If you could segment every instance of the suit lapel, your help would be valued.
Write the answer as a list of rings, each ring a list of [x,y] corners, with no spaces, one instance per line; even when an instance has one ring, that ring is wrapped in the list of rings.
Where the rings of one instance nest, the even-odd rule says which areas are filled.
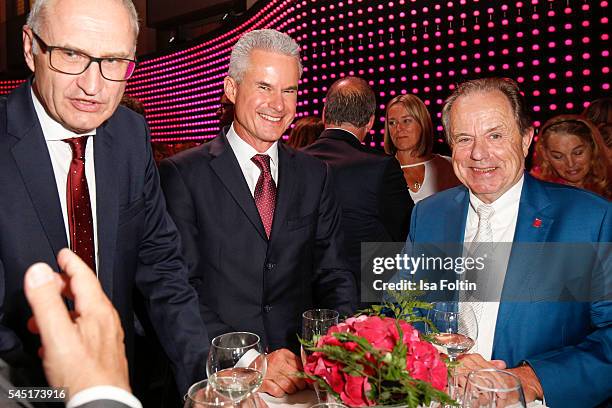
[[[218,137],[209,143],[213,143],[210,151],[215,157],[210,164],[213,170],[238,205],[259,234],[264,240],[268,239],[256,206],[243,174],[236,158],[223,132]]]
[[[98,277],[106,294],[112,299],[113,285],[113,275],[114,257],[116,248],[119,206],[117,188],[117,181],[120,177],[117,173],[117,164],[113,152],[113,136],[107,126],[101,126],[94,137],[94,162],[96,178],[96,206],[98,249]]]
[[[50,157],[38,118],[34,109],[30,94],[30,83],[28,82],[12,94],[8,100],[8,133],[19,139],[12,148],[12,153],[26,188],[55,257],[61,248],[68,247],[68,245],[61,207]]]
[[[550,201],[545,191],[537,181],[526,173],[522,190],[516,227],[513,242],[519,244],[512,247],[505,278],[497,320],[493,350],[496,350],[497,343],[520,302],[517,302],[517,294],[522,294],[529,290],[530,282],[535,271],[529,253],[534,253],[534,248],[528,248],[529,252],[523,250],[524,243],[530,243],[547,242],[549,233],[554,221],[552,217],[546,215],[546,208],[550,205]]]
[[[466,188],[460,188],[448,207],[445,211],[441,211],[443,214],[444,220],[443,224],[444,232],[443,236],[448,238],[447,242],[463,242],[469,203],[469,195]]]
[[[282,229],[286,219],[288,218],[291,199],[296,179],[296,173],[295,164],[293,159],[294,153],[288,150],[284,145],[279,143],[278,148],[279,169],[278,174],[277,197],[276,205],[271,233],[271,239]]]

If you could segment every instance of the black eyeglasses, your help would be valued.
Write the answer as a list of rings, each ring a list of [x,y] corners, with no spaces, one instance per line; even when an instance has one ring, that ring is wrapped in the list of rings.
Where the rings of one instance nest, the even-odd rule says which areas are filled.
[[[108,80],[120,82],[128,80],[133,74],[137,64],[136,60],[112,57],[102,58],[93,57],[81,52],[67,48],[47,45],[37,34],[32,31],[33,36],[41,46],[42,51],[49,54],[49,62],[52,69],[65,74],[74,75],[78,75],[86,71],[92,62],[98,62],[102,77]]]

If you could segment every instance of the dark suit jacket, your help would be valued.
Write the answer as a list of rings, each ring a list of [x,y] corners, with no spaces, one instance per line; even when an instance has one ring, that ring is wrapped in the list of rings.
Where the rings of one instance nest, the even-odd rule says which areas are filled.
[[[612,396],[612,301],[578,302],[523,301],[503,302],[504,297],[519,293],[528,293],[542,284],[542,277],[550,271],[544,269],[572,262],[587,269],[593,265],[587,260],[575,262],[576,251],[569,250],[548,260],[542,269],[533,266],[536,261],[515,252],[515,244],[509,259],[495,331],[492,358],[504,360],[510,368],[525,360],[532,366],[542,384],[547,405],[551,407],[592,407]],[[589,192],[562,185],[542,182],[525,173],[514,238],[514,242],[523,243],[555,242],[560,243],[607,243],[608,258],[604,260],[605,281],[609,286],[610,274],[609,243],[612,239],[612,205],[604,199]],[[463,238],[469,203],[469,194],[464,185],[438,193],[418,203],[413,212],[409,240],[414,243],[434,243],[463,242]]]
[[[323,162],[279,144],[278,149],[279,162],[277,198],[270,240],[266,234],[253,198],[235,156],[223,132],[210,142],[179,154],[162,162],[159,170],[169,210],[181,233],[191,281],[199,294],[201,312],[211,337],[231,331],[247,331],[257,333],[271,350],[283,347],[297,348],[296,336],[300,329],[302,312],[313,307],[333,308],[344,314],[352,313],[356,300],[356,290],[353,278],[341,254],[340,211],[334,196],[328,169]]]
[[[314,143],[304,148],[303,151],[328,163],[333,170],[335,191],[342,207],[342,228],[344,232],[347,255],[351,269],[357,282],[361,282],[361,242],[404,242],[407,236],[411,212],[414,205],[408,190],[399,164],[395,158],[384,154],[364,145],[352,134],[340,129],[330,129],[324,131]]]
[[[202,364],[207,347],[207,336],[197,309],[197,297],[186,278],[186,271],[179,247],[179,235],[166,209],[151,151],[148,129],[143,117],[120,106],[112,117],[98,128],[94,138],[99,262],[97,269],[101,285],[120,315],[125,333],[129,361],[133,336],[133,290],[137,289],[145,300],[147,310],[161,343],[174,366],[180,390],[186,390],[190,384],[203,377]],[[27,355],[38,365],[37,351],[39,339],[27,331],[26,322],[31,314],[22,290],[24,272],[34,261],[46,262],[57,271],[56,255],[61,248],[68,246],[58,193],[48,150],[31,98],[29,80],[0,102],[0,222],[0,355],[15,368],[23,364]],[[34,381],[43,381],[42,371],[38,371],[41,377]]]

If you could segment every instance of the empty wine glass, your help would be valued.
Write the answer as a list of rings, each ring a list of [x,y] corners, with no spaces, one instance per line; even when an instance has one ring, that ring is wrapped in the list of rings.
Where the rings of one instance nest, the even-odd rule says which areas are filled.
[[[319,337],[325,335],[330,327],[338,324],[339,313],[337,311],[328,309],[313,309],[304,312],[302,315],[302,329],[301,338],[307,341],[316,343]],[[305,364],[305,352],[302,346],[302,360]]]
[[[184,397],[185,405],[184,403],[184,408],[194,408],[217,407],[231,407],[234,405],[234,401],[217,392],[208,384],[208,380],[203,380],[194,384],[189,388],[188,392]]]
[[[525,397],[520,380],[517,376],[507,371],[489,368],[470,372],[468,376],[465,391],[462,402],[464,408],[499,408],[503,407],[522,408],[526,407]]]
[[[266,359],[260,339],[256,334],[245,332],[233,332],[217,336],[212,340],[207,362],[207,371],[209,384],[217,392],[237,403],[249,397],[261,386],[266,370]]]
[[[318,338],[326,334],[330,327],[338,324],[339,313],[337,311],[328,309],[313,309],[304,312],[302,315],[302,331],[301,335],[302,339],[316,344]],[[323,401],[327,398],[322,391],[315,382],[314,386],[317,397],[319,401]],[[305,366],[309,353],[302,345],[301,350],[301,356],[302,362]]]
[[[426,325],[426,333],[431,335],[434,345],[448,356],[451,361],[455,361],[457,357],[469,351],[474,345],[478,336],[478,324],[475,312],[472,306],[469,302],[435,302],[432,309],[429,310],[427,316],[436,329]],[[449,395],[453,398],[457,399],[461,396],[456,395],[457,383],[456,375],[452,374],[452,380],[449,385]]]

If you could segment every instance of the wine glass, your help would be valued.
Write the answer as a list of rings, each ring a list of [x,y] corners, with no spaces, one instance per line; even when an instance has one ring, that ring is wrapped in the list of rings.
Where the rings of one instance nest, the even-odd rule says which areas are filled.
[[[183,408],[230,408],[235,406],[234,401],[217,392],[208,384],[208,380],[203,380],[194,384],[189,388],[188,392],[184,397],[185,402]],[[257,398],[243,400],[240,404],[240,408],[257,408],[261,406]]]
[[[246,332],[233,332],[217,336],[212,340],[207,362],[208,383],[217,392],[237,403],[249,397],[261,386],[266,370],[266,359],[260,339],[258,335]]]
[[[301,336],[303,340],[316,343],[319,337],[325,335],[330,327],[338,324],[339,313],[337,311],[328,309],[313,309],[304,312],[302,315],[302,331]],[[305,360],[306,354],[302,346],[302,360],[305,365]]]
[[[426,333],[430,335],[435,346],[447,355],[451,361],[455,361],[457,357],[469,351],[474,345],[478,336],[478,324],[475,312],[470,302],[435,302],[432,309],[429,310],[427,316],[435,328],[435,329],[426,324]],[[456,375],[452,374],[452,381],[449,385],[449,395],[453,398],[457,399],[460,395],[456,395],[457,383]]]
[[[189,388],[188,392],[184,397],[185,405],[184,403],[184,408],[194,408],[217,407],[231,407],[234,405],[234,401],[217,392],[208,384],[208,380],[203,380],[194,384]]]
[[[489,368],[470,372],[468,376],[465,391],[462,402],[464,408],[499,408],[503,407],[522,408],[526,408],[526,403],[524,394],[520,380],[517,376],[507,371]]]
[[[318,341],[318,338],[326,334],[329,328],[338,324],[339,313],[337,311],[328,309],[314,309],[303,312],[302,316],[302,331],[301,336],[303,340],[315,343]],[[327,398],[322,391],[315,382],[314,388],[319,401],[323,401]],[[301,346],[301,357],[303,365],[306,364],[309,353],[305,350],[304,346]]]

